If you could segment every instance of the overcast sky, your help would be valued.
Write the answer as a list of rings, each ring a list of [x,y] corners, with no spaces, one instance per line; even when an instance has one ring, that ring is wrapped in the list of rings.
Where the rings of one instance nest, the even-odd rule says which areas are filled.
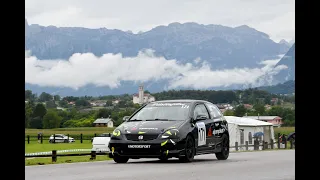
[[[291,40],[295,37],[295,0],[54,0],[50,1],[46,0],[26,0],[26,17],[29,24],[38,24],[46,26],[51,25],[69,27],[75,26],[80,27],[97,28],[104,27],[111,29],[131,30],[135,33],[139,31],[147,31],[158,25],[166,25],[173,22],[196,22],[202,24],[219,24],[233,27],[246,24],[258,30],[269,34],[272,39],[277,42],[282,39]]]

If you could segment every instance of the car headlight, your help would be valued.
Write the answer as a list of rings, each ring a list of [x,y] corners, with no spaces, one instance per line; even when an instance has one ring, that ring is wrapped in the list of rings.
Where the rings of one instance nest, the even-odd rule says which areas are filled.
[[[111,139],[114,139],[119,140],[121,137],[121,131],[119,129],[115,129],[112,133]]]
[[[165,140],[161,143],[161,146],[163,146],[167,144],[169,142],[170,142],[175,145],[177,140],[179,139],[179,133],[178,135],[179,131],[176,129],[168,129],[170,130],[166,130],[161,136],[161,139]]]

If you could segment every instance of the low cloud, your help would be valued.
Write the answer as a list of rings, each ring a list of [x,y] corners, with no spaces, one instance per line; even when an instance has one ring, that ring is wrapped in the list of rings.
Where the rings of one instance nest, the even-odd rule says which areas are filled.
[[[105,54],[99,58],[91,53],[78,53],[74,54],[67,60],[39,60],[28,51],[25,52],[25,57],[26,83],[34,84],[42,86],[69,87],[75,89],[91,84],[98,86],[107,86],[111,88],[116,88],[120,86],[122,81],[133,81],[138,83],[151,81],[168,80],[168,89],[182,87],[201,89],[241,84],[255,84],[259,78],[265,74],[277,74],[281,70],[286,68],[286,66],[280,66],[273,68],[280,59],[272,60],[267,60],[260,63],[263,67],[259,68],[238,68],[219,70],[212,70],[209,64],[205,61],[197,59],[192,63],[181,64],[177,60],[173,59],[168,60],[163,57],[158,57],[154,55],[154,51],[149,49],[141,52],[135,57],[124,57],[120,54]]]

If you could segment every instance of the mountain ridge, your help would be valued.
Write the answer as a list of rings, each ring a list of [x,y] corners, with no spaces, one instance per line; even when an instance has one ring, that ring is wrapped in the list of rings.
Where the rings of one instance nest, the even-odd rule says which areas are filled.
[[[90,52],[97,56],[109,53],[116,54],[121,53],[123,57],[132,57],[137,56],[138,52],[144,49],[151,49],[155,50],[155,55],[164,57],[166,59],[176,59],[180,64],[193,63],[195,59],[199,58],[208,62],[213,70],[221,69],[242,68],[255,68],[259,66],[258,63],[264,60],[277,58],[278,55],[286,53],[290,47],[285,43],[276,43],[265,33],[256,30],[246,25],[235,27],[231,27],[211,24],[205,25],[192,22],[186,23],[171,23],[166,26],[158,26],[148,31],[132,34],[134,33],[115,29],[100,28],[94,29],[79,27],[67,27],[43,26],[35,24],[28,24],[27,19],[25,20],[26,32],[25,39],[26,41],[25,50],[31,50],[32,54],[39,59],[59,59],[68,60],[73,53],[85,53]],[[127,92],[136,92],[138,84],[127,82],[123,82],[121,87],[115,90],[107,87],[96,87],[88,85],[76,91],[69,88],[43,87],[26,83],[26,88],[30,88],[38,92],[44,91],[54,93],[59,91],[66,95],[70,95],[76,93],[85,93],[85,95],[118,93]],[[167,82],[164,81],[160,82],[145,82],[145,85],[150,87],[150,91],[158,92],[164,90]],[[234,86],[229,87],[218,87],[212,89],[219,89],[234,88]]]

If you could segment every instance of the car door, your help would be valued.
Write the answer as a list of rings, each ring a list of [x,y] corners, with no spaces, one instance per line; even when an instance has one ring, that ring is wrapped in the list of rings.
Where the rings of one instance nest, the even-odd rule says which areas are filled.
[[[195,106],[193,115],[193,119],[196,119],[197,115],[202,115],[206,116],[206,119],[197,121],[195,124],[195,125],[197,132],[197,137],[196,144],[199,149],[208,147],[208,143],[210,143],[210,137],[209,139],[207,133],[211,131],[209,130],[210,126],[210,117],[209,113],[204,104],[205,103],[197,103]]]
[[[220,143],[222,135],[224,131],[223,124],[224,119],[222,114],[220,110],[219,110],[217,106],[211,103],[206,103],[206,105],[210,113],[210,116],[212,120],[212,141],[215,145],[216,144]]]

